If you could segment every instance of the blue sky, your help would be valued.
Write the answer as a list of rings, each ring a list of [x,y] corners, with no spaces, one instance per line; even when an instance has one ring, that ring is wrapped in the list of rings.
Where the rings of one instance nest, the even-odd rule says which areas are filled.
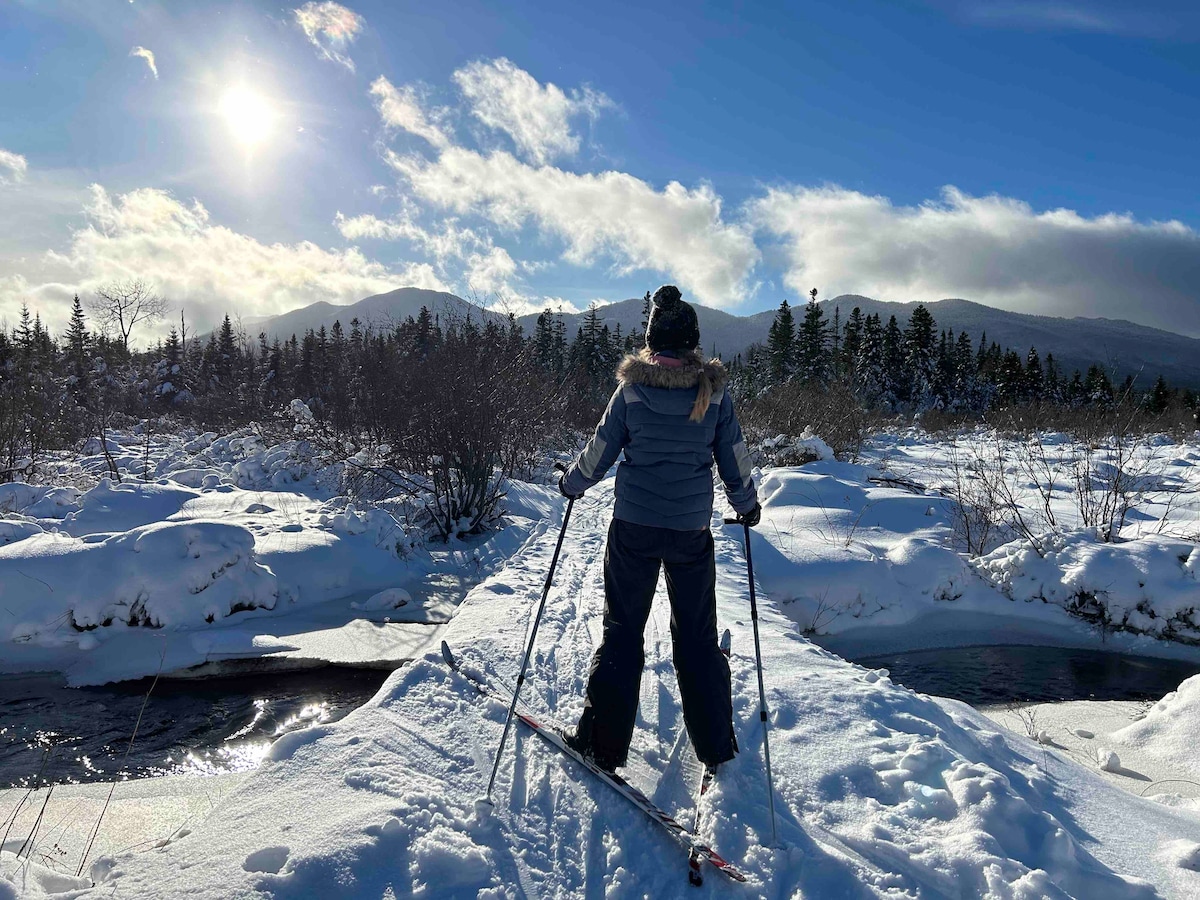
[[[673,280],[694,300],[744,314],[819,289],[824,297],[852,291],[894,301],[963,297],[1018,311],[1117,317],[1200,335],[1200,12],[1194,3],[1054,3],[909,0],[774,4],[375,2],[291,4],[121,0],[0,0],[0,317],[27,302],[53,324],[65,321],[70,296],[122,278],[144,276],[203,328],[224,312],[266,316],[318,300],[343,302],[405,284],[443,288],[516,310],[621,299]]]

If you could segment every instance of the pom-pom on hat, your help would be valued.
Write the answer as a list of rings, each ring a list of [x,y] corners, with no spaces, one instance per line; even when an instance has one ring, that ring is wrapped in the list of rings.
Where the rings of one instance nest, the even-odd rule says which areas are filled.
[[[669,351],[691,351],[701,343],[697,317],[693,308],[682,299],[679,289],[673,285],[663,285],[653,294],[646,335],[646,345],[652,352]]]

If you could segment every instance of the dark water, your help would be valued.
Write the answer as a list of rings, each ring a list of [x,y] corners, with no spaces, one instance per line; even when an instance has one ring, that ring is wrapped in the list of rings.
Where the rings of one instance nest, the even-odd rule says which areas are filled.
[[[1086,650],[1027,646],[980,646],[917,651],[853,659],[861,665],[888,670],[893,681],[920,692],[959,699],[976,706],[998,705],[1014,701],[1047,702],[1070,700],[1156,700],[1176,688],[1184,679],[1200,672],[1200,664]]]
[[[36,779],[58,783],[83,782],[178,773],[210,774],[256,767],[271,739],[289,731],[341,718],[373,696],[386,678],[388,671],[328,667],[279,674],[199,679],[160,679],[149,697],[129,758],[123,759],[152,679],[94,688],[67,688],[61,679],[47,676],[0,677],[0,787],[26,786]]]

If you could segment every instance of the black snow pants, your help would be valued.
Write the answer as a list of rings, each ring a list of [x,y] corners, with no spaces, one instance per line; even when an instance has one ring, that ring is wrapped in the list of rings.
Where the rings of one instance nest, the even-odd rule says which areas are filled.
[[[644,657],[644,633],[661,567],[665,566],[671,613],[673,659],[680,688],[685,724],[700,762],[713,765],[732,759],[736,750],[732,721],[730,667],[717,642],[714,542],[710,530],[681,531],[635,524],[614,518],[608,533],[604,567],[605,601],[602,642],[593,657],[583,713],[576,732],[583,746],[590,747],[596,762],[611,768],[625,764],[635,722]]]

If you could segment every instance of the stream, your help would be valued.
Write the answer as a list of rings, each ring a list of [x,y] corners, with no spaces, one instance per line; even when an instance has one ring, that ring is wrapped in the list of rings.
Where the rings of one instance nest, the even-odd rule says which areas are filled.
[[[1001,645],[933,649],[852,658],[853,662],[874,669],[887,669],[893,681],[919,692],[962,700],[976,707],[995,706],[1013,702],[1051,702],[1073,700],[1157,700],[1177,687],[1184,679],[1200,672],[1200,663],[1083,649],[1066,649],[1042,646],[1007,646]]]

